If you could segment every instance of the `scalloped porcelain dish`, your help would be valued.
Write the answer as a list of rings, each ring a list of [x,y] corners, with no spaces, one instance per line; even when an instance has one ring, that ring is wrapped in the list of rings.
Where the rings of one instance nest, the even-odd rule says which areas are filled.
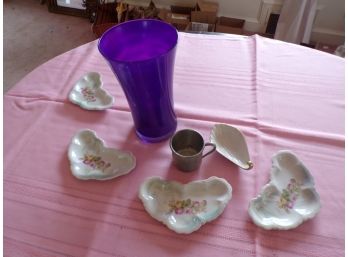
[[[76,178],[84,180],[92,179],[99,180],[108,180],[131,172],[136,167],[136,160],[134,156],[131,152],[119,150],[111,148],[107,148],[102,140],[98,138],[95,132],[91,130],[81,130],[73,137],[68,150],[68,156],[72,173]]]
[[[150,177],[144,181],[140,187],[139,193],[139,197],[142,201],[146,211],[155,219],[165,224],[170,229],[178,233],[188,234],[197,230],[206,223],[215,219],[221,214],[232,197],[232,186],[224,179],[216,177],[211,177],[205,180],[199,180],[184,184],[174,181],[170,181],[157,177]]]
[[[100,74],[96,72],[89,72],[83,76],[77,81],[72,89],[69,94],[69,100],[73,103],[79,105],[81,108],[89,110],[103,110],[111,107],[114,102],[114,98],[106,91],[102,87],[103,83],[102,83]]]
[[[265,229],[274,229],[285,230],[295,228],[305,221],[314,217],[320,211],[320,198],[314,187],[314,179],[308,170],[296,156],[291,151],[283,150],[274,155],[272,159],[271,177],[270,182],[263,187],[260,194],[255,198],[250,201],[248,211],[250,216],[255,224]]]
[[[243,134],[236,128],[230,125],[224,124],[215,124],[212,130],[210,137],[210,141],[216,145],[217,152],[238,166],[243,169],[248,170],[253,168],[253,164],[250,159],[247,144]]]

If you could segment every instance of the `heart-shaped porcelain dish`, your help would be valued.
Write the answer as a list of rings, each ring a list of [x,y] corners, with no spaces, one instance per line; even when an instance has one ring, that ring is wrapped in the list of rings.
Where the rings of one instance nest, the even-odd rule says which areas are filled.
[[[292,152],[284,150],[277,153],[272,159],[271,177],[270,182],[263,187],[260,194],[255,198],[250,201],[248,210],[250,216],[255,224],[265,229],[276,229],[285,230],[295,228],[305,221],[315,216],[320,211],[320,198],[314,186],[314,179],[308,170],[303,164]]]
[[[68,151],[68,156],[72,173],[76,177],[83,180],[93,179],[100,180],[108,180],[131,172],[136,167],[136,160],[134,156],[131,152],[119,150],[111,148],[107,148],[102,140],[98,138],[95,132],[91,130],[83,130],[76,133],[71,142]]]
[[[224,124],[215,124],[212,130],[210,137],[210,141],[216,145],[216,151],[229,160],[243,169],[248,170],[253,168],[253,164],[250,160],[247,144],[244,136],[241,131],[234,127],[230,125]]]
[[[142,201],[146,211],[155,219],[165,224],[170,229],[178,233],[189,234],[199,229],[204,224],[215,219],[221,214],[232,197],[232,186],[224,179],[216,177],[211,177],[205,180],[194,181],[187,184],[182,184],[175,181],[170,181],[157,177],[150,177],[144,181],[140,187],[139,193],[139,197]]]
[[[89,110],[103,110],[111,107],[114,102],[114,98],[106,91],[102,87],[103,84],[101,78],[100,74],[96,72],[89,72],[83,76],[77,81],[72,89],[69,94],[69,100],[73,103],[79,105],[81,108]]]

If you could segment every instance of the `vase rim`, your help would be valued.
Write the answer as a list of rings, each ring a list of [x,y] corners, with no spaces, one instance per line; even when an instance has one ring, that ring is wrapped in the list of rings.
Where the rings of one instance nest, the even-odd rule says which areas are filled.
[[[120,23],[110,28],[106,31],[103,34],[99,39],[98,42],[98,49],[102,56],[109,61],[112,61],[120,63],[133,63],[144,62],[158,58],[167,54],[172,51],[176,47],[178,40],[178,32],[175,27],[170,24],[160,20],[152,19],[135,19],[137,20],[132,20]],[[166,27],[170,30],[171,29],[175,34],[174,39],[172,43],[171,42],[172,46],[167,49],[154,57],[150,57],[142,59],[136,60],[125,60],[123,59],[110,57],[106,52],[105,49],[102,49],[102,43],[109,35],[111,33],[121,27],[129,26],[133,23],[147,23],[157,23],[161,24]]]

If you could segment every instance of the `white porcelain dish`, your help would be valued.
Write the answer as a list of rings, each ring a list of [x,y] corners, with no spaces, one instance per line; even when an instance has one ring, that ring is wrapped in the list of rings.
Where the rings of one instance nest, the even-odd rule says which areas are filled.
[[[216,145],[216,149],[218,153],[219,153],[226,158],[243,169],[248,170],[253,168],[253,163],[251,162],[246,141],[243,134],[236,128],[232,126],[225,124],[215,124],[212,130],[210,137],[210,141]]]
[[[95,132],[91,130],[81,130],[73,137],[68,150],[68,156],[72,173],[76,177],[83,180],[93,179],[100,180],[108,180],[131,172],[136,167],[136,160],[134,156],[131,152],[113,149],[114,148],[107,148],[102,140],[98,138]]]
[[[102,87],[103,84],[101,78],[100,74],[96,72],[89,72],[83,76],[77,81],[72,89],[69,94],[69,100],[73,103],[79,105],[81,108],[89,110],[103,110],[111,107],[114,103],[114,98],[106,91]]]
[[[170,181],[157,177],[150,177],[144,181],[140,187],[139,193],[139,197],[142,201],[146,211],[155,219],[165,224],[170,229],[178,233],[189,234],[199,229],[204,224],[215,219],[221,214],[232,197],[232,186],[224,179],[216,177],[211,177],[205,180],[194,181],[187,184],[182,184],[175,181]]]
[[[250,201],[248,211],[250,216],[255,224],[265,229],[274,229],[285,230],[295,228],[305,221],[315,216],[320,211],[320,198],[314,187],[314,179],[308,170],[296,156],[292,152],[284,150],[277,153],[272,159],[271,177],[270,182],[263,187],[260,194],[255,198]]]

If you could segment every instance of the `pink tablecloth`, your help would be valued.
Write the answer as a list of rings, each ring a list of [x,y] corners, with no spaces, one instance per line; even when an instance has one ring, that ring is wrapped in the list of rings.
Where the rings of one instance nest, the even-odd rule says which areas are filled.
[[[311,49],[257,36],[248,37],[215,35],[180,34],[175,68],[174,85],[175,110],[178,116],[178,128],[192,128],[201,132],[207,140],[214,123],[226,123],[236,126],[245,134],[254,168],[249,171],[243,171],[217,153],[207,156],[198,172],[182,173],[172,166],[168,141],[156,144],[142,144],[135,135],[130,112],[121,88],[97,49],[97,41],[82,46],[55,58],[34,70],[4,96],[4,256],[183,256],[201,257],[210,256],[342,256],[344,252],[344,59]],[[137,196],[139,186],[148,176],[158,176],[186,183],[193,180],[216,176],[225,178],[233,187],[233,197],[221,216],[190,235],[177,234],[149,216]],[[295,229],[286,231],[267,231],[255,226],[247,212],[249,202],[269,179],[272,156],[281,149],[290,149],[302,160],[314,177],[318,193],[321,197],[322,209],[315,218],[306,222]],[[110,147],[132,151],[137,159],[137,168],[129,174],[109,181],[81,181],[71,175],[67,153],[67,149],[73,135],[84,127],[94,130]],[[114,107],[103,112],[86,111],[69,102],[67,96],[73,85],[80,77],[90,71],[100,72],[106,89],[117,99]]]

